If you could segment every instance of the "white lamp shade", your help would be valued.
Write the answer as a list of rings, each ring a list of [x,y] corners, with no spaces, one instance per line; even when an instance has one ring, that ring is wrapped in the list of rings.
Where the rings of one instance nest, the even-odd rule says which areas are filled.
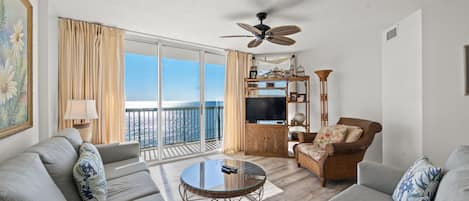
[[[67,105],[66,111],[64,117],[64,119],[69,120],[86,120],[97,119],[98,117],[96,109],[96,105],[95,100],[68,100]]]

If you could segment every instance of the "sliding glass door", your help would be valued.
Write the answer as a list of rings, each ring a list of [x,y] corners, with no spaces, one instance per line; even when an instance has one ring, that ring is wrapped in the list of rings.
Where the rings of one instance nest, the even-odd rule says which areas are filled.
[[[136,141],[140,142],[140,148],[143,149],[158,147],[158,126],[157,103],[158,97],[157,66],[158,64],[157,49],[154,44],[131,41],[126,41],[125,64],[125,94],[126,98],[125,107],[125,112],[126,128],[125,139],[129,141]]]
[[[126,139],[130,141],[140,141],[143,156],[148,160],[167,159],[189,155],[217,149],[223,137],[223,112],[225,60],[225,56],[206,52],[201,50],[178,47],[163,44],[139,42],[127,40],[125,57],[126,71],[126,118],[127,126]]]
[[[205,146],[206,150],[213,150],[219,148],[221,144],[223,136],[223,118],[225,75],[225,56],[207,53],[204,58],[205,58],[204,63],[204,85],[205,127]]]
[[[196,153],[201,151],[200,140],[201,133],[200,124],[201,115],[200,102],[200,71],[199,52],[196,51],[164,46],[161,49],[162,61],[161,59],[162,69],[162,109],[163,145],[168,146],[184,144],[184,146],[173,149],[168,148],[163,156],[165,158],[169,158]]]

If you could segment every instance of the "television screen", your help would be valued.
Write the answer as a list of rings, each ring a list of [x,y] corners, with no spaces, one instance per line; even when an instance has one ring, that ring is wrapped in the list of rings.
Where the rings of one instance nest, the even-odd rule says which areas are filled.
[[[260,120],[282,120],[282,121],[286,120],[286,97],[259,97],[257,98],[246,98],[246,120],[250,123],[255,123]]]

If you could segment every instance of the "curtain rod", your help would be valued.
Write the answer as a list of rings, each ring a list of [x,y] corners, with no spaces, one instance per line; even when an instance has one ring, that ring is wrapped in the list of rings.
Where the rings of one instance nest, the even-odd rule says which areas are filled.
[[[115,26],[106,25],[102,23],[98,22],[94,22],[66,17],[58,16],[58,19],[66,19],[71,20],[84,22],[88,23],[95,24],[111,28],[119,29],[127,32],[133,34],[145,36],[153,38],[159,40],[167,41],[168,42],[179,43],[183,44],[188,45],[205,48],[218,50],[221,51],[240,51],[238,50],[234,50],[230,49],[222,48],[215,46],[208,45],[197,43],[185,41],[184,40],[174,39],[167,37],[141,32],[136,31],[128,29]]]

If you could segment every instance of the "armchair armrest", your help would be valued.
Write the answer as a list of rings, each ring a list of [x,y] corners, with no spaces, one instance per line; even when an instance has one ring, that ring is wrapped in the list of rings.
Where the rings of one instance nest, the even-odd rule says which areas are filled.
[[[364,161],[358,164],[358,178],[357,183],[374,189],[381,192],[385,193],[389,195],[392,195],[395,188],[405,171],[399,169],[373,162]]]
[[[107,144],[96,145],[97,148],[103,160],[103,163],[108,163],[125,160],[135,158],[139,158],[140,156],[140,147],[138,142],[127,142],[123,143],[119,143]]]
[[[354,142],[356,143],[335,143],[327,144],[326,147],[326,152],[327,152],[329,156],[333,156],[335,154],[343,154],[356,152],[366,150],[367,147],[365,145],[358,143]]]
[[[300,143],[311,143],[313,142],[315,137],[316,137],[317,133],[306,133],[300,132],[302,133],[298,133],[298,138]]]

